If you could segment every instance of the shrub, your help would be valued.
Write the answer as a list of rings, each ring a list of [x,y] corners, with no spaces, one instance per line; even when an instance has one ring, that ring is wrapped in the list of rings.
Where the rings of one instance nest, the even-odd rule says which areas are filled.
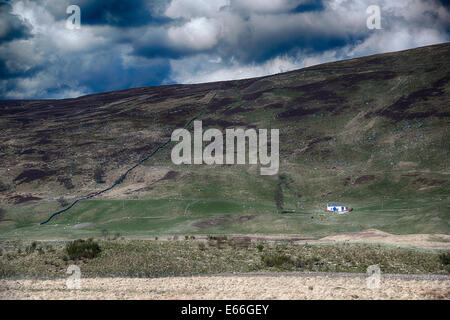
[[[206,250],[206,245],[202,242],[201,242],[198,244],[199,250],[203,251]]]
[[[259,244],[256,246],[259,252],[262,252],[264,248],[264,245],[263,244]]]
[[[66,245],[66,251],[68,255],[71,260],[76,260],[84,258],[89,259],[96,258],[101,251],[100,247],[97,242],[90,239],[86,241],[81,239],[80,239],[70,242]]]
[[[9,190],[10,188],[10,186],[9,186],[4,183],[0,181],[0,192],[4,192]]]
[[[442,264],[445,265],[449,265],[450,263],[450,252],[444,252],[439,255],[439,258]]]
[[[37,242],[34,241],[30,244],[32,245],[27,246],[26,249],[26,253],[29,254],[33,253],[36,249],[37,245]]]
[[[104,179],[103,178],[105,174],[104,170],[100,167],[96,167],[94,171],[94,180],[98,183],[105,183]]]
[[[274,253],[276,254],[266,254],[261,256],[261,258],[264,264],[269,267],[280,267],[284,265],[293,265],[293,261],[290,256],[278,253]]]
[[[59,177],[57,180],[68,190],[75,188],[70,177]]]
[[[275,203],[278,211],[280,214],[283,210],[283,192],[282,187],[280,183],[278,183],[276,187],[275,194]]]
[[[222,249],[224,244],[227,240],[227,237],[223,235],[220,235],[212,237],[216,242],[215,241],[215,245],[218,249]],[[209,240],[211,241],[211,245],[213,246],[214,244],[213,240]]]
[[[64,197],[60,197],[57,201],[60,205],[61,207],[65,207],[69,205],[69,203]]]

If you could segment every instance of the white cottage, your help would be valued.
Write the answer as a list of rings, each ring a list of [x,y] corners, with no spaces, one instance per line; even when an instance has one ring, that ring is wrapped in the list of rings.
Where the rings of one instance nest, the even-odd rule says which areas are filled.
[[[348,207],[342,205],[342,203],[338,202],[330,202],[328,203],[327,204],[327,211],[341,214],[339,213],[344,213],[352,211],[352,208],[349,209]]]

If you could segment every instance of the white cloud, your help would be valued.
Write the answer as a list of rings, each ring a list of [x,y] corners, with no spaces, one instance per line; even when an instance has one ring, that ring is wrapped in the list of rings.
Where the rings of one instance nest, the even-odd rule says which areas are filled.
[[[193,19],[182,26],[176,27],[172,27],[168,29],[168,37],[175,47],[185,47],[196,50],[203,50],[212,48],[218,41],[217,37],[219,32],[218,28],[213,20],[202,17]]]
[[[449,41],[450,13],[435,0],[409,0],[401,1],[379,0],[334,0],[324,1],[324,10],[297,12],[291,10],[303,4],[312,4],[310,0],[173,0],[166,6],[161,2],[157,7],[174,21],[134,27],[123,27],[101,24],[83,25],[83,5],[81,5],[81,30],[69,30],[65,28],[64,12],[69,0],[12,0],[13,12],[29,26],[33,37],[3,42],[0,48],[0,70],[6,78],[0,81],[0,96],[12,98],[39,97],[65,97],[106,89],[111,90],[132,86],[146,85],[145,79],[159,77],[159,83],[171,82],[190,83],[237,79],[267,75],[330,61],[378,53],[401,50]],[[382,30],[368,30],[366,26],[366,8],[372,4],[380,5]],[[96,12],[96,1],[86,1],[92,12]],[[54,18],[58,11],[63,13],[63,17]],[[112,16],[111,21],[123,21]],[[154,77],[149,70],[156,70]]]
[[[171,64],[173,72],[171,78],[177,82],[182,83],[195,83],[210,82],[226,80],[240,79],[256,77],[284,72],[298,68],[302,66],[300,61],[290,57],[282,56],[276,57],[261,64],[240,65],[237,61],[233,61],[230,65],[222,65],[217,68],[216,61],[204,56],[198,56],[177,60],[172,60]]]
[[[171,18],[186,18],[205,17],[209,17],[217,13],[223,7],[229,5],[229,0],[173,0],[165,12],[165,15]]]
[[[238,9],[250,11],[260,13],[270,13],[283,12],[294,9],[301,4],[305,2],[301,0],[232,0],[232,7]]]

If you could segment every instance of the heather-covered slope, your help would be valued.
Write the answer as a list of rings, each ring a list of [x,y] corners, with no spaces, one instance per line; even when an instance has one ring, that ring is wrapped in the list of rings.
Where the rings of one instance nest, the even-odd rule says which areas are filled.
[[[140,88],[92,95],[74,99],[39,101],[0,101],[0,162],[0,205],[4,211],[0,220],[0,237],[69,237],[97,235],[106,230],[132,236],[152,236],[156,234],[225,233],[294,233],[316,236],[373,228],[395,233],[450,233],[449,187],[450,43],[331,63],[262,78],[214,83]],[[168,139],[174,129],[182,127],[197,115],[205,128],[212,127],[222,129],[229,127],[280,129],[280,170],[277,176],[261,176],[256,165],[176,166],[169,160],[172,143],[131,172],[122,184],[92,200],[83,201],[44,226],[36,225],[75,199],[110,186],[127,170]],[[323,212],[327,201],[340,201],[355,209],[350,215],[337,216]],[[295,212],[282,214],[282,210]]]

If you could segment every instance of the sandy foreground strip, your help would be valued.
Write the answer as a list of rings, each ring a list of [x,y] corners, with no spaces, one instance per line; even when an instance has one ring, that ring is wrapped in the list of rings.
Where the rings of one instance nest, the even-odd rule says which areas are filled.
[[[328,274],[312,275],[308,274],[272,274],[268,275],[229,275],[163,278],[81,278],[80,289],[67,289],[66,279],[46,280],[0,280],[0,299],[195,299],[293,299],[450,299],[450,276],[408,276],[402,275],[396,276],[390,275],[382,276],[379,289],[371,289],[367,288],[367,276],[363,275]]]

